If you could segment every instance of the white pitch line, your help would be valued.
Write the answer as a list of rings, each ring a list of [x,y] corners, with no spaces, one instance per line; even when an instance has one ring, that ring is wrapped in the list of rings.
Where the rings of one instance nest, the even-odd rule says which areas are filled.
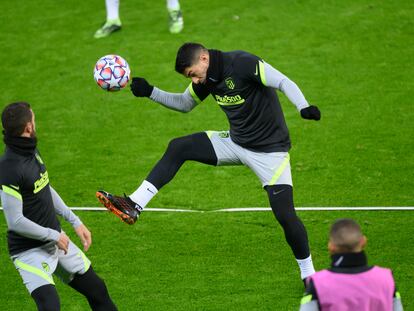
[[[145,211],[158,212],[203,212],[205,212],[200,210],[180,209],[158,208],[146,208]],[[80,211],[92,211],[96,212],[99,211],[107,211],[109,210],[103,207],[70,207],[71,210]],[[2,206],[1,208],[0,206],[0,210],[3,210]]]
[[[360,211],[370,211],[374,210],[379,211],[379,210],[390,211],[394,210],[395,211],[399,211],[414,210],[414,207],[296,207],[295,210],[302,211],[353,211],[351,210]],[[244,212],[249,211],[253,212],[266,211],[271,211],[271,208],[255,207],[251,208],[233,208],[214,210],[216,212]]]
[[[414,207],[407,207],[395,206],[393,207],[296,207],[295,209],[298,211],[413,211]],[[230,208],[214,210],[206,211],[201,210],[181,209],[159,208],[146,208],[145,211],[148,212],[181,212],[185,213],[224,212],[256,212],[271,211],[271,207],[245,207],[241,208]],[[107,211],[107,209],[103,207],[71,207],[70,210],[85,211]],[[4,210],[1,206],[0,210]]]

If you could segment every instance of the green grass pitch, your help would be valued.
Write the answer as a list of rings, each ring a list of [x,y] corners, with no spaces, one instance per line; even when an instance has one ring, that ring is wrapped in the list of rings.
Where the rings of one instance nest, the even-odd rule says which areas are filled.
[[[0,53],[2,61],[0,107],[17,100],[29,101],[36,113],[39,148],[48,167],[51,183],[70,206],[99,206],[93,194],[100,188],[116,193],[133,192],[162,154],[171,138],[206,130],[223,130],[228,128],[226,118],[211,98],[187,115],[168,110],[146,99],[135,99],[128,90],[108,94],[99,89],[93,80],[93,65],[99,57],[113,52],[128,59],[133,76],[145,76],[150,83],[168,91],[182,92],[190,82],[173,71],[176,50],[185,41],[203,42],[207,47],[225,50],[243,49],[261,56],[297,83],[310,103],[318,105],[322,112],[322,120],[318,122],[305,121],[282,94],[280,98],[292,138],[291,162],[296,206],[414,206],[414,140],[413,105],[414,91],[412,57],[414,53],[413,19],[414,5],[409,1],[370,1],[366,0],[320,1],[239,0],[235,1],[181,1],[185,24],[184,32],[177,35],[168,34],[165,1],[121,1],[122,30],[107,39],[94,40],[92,35],[105,19],[104,0],[78,1],[18,1],[3,1],[0,16]],[[88,254],[98,272],[105,280],[114,299],[121,310],[297,310],[303,289],[295,262],[271,213],[145,213],[139,222],[131,228],[107,213],[77,212],[93,233],[94,243]],[[328,227],[335,218],[347,216],[358,219],[369,239],[368,254],[370,263],[392,267],[406,310],[414,310],[414,274],[412,270],[414,223],[413,212],[324,212],[298,212],[308,229],[316,269],[322,269],[330,263],[326,248]],[[195,163],[186,163],[171,183],[150,203],[149,207],[196,209],[209,211],[221,208],[268,205],[266,196],[252,172],[242,167],[213,168]],[[5,237],[6,223],[0,216],[0,304],[2,310],[35,310],[34,306],[8,256]],[[87,304],[77,293],[57,282],[63,310],[88,310]],[[77,241],[70,228],[65,225],[66,230]]]

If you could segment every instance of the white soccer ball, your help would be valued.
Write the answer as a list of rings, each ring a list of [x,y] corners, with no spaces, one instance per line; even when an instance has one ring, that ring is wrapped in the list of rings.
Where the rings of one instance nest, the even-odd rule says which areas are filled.
[[[130,69],[128,64],[125,59],[120,56],[116,55],[107,55],[100,58],[96,63],[94,69],[94,78],[97,84],[103,89],[109,91],[118,91],[125,87],[128,83],[130,79]]]

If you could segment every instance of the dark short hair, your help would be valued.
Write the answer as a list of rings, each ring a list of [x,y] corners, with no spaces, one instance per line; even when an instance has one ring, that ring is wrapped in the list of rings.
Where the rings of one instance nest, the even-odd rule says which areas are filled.
[[[25,102],[16,102],[8,105],[3,109],[2,116],[2,124],[5,134],[12,136],[19,136],[23,133],[26,126],[28,122],[32,121],[32,112],[29,103]]]
[[[195,64],[198,58],[199,54],[203,51],[207,51],[207,49],[202,45],[198,43],[194,43],[188,42],[182,45],[177,52],[175,68],[176,72],[183,74],[185,69]]]
[[[358,246],[363,235],[360,227],[357,222],[352,219],[348,218],[343,218],[335,221],[335,223],[331,226],[330,233],[330,238],[331,242],[337,246],[340,251],[347,252],[353,252]]]

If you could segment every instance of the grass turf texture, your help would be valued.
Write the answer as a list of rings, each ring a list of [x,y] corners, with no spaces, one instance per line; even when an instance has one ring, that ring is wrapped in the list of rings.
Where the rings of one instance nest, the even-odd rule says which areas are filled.
[[[232,2],[212,1],[181,1],[185,22],[184,32],[175,36],[168,33],[165,2],[123,1],[120,7],[124,30],[106,39],[95,40],[91,37],[104,19],[104,1],[49,1],[33,2],[19,0],[2,4],[0,32],[1,55],[3,60],[0,107],[17,100],[29,101],[36,112],[40,151],[48,167],[51,182],[70,206],[98,206],[93,192],[101,188],[117,193],[132,193],[159,158],[171,138],[205,130],[220,130],[229,128],[225,117],[211,97],[189,114],[175,113],[144,99],[134,98],[128,90],[113,94],[104,93],[94,83],[92,73],[93,65],[99,57],[111,53],[119,54],[128,60],[133,74],[146,77],[153,84],[168,91],[183,91],[189,82],[173,72],[176,49],[185,41],[199,41],[210,47],[225,50],[244,49],[261,56],[296,82],[310,102],[319,106],[322,112],[322,119],[319,123],[302,120],[295,109],[284,96],[280,96],[293,142],[291,158],[296,206],[413,206],[413,112],[412,107],[414,70],[411,65],[413,52],[413,4],[407,1],[289,1],[236,1]],[[136,304],[149,309],[225,309],[250,306],[246,309],[296,308],[301,289],[295,265],[281,236],[274,242],[274,219],[263,214],[200,215],[151,214],[134,227],[127,227],[102,214],[80,214],[94,230],[95,244],[90,254],[98,271],[102,272],[122,310],[132,309]],[[176,207],[209,210],[220,208],[246,206],[268,206],[267,198],[255,176],[245,167],[214,168],[187,162],[172,182],[150,203],[151,207]],[[359,220],[371,219],[372,226],[370,256],[373,262],[393,267],[406,304],[413,300],[411,269],[407,266],[414,254],[410,241],[414,228],[409,222],[412,213],[386,213],[377,221],[378,214],[354,213]],[[317,267],[322,269],[328,261],[323,261],[327,223],[318,223],[347,213],[313,214],[301,213],[308,228]],[[2,286],[16,285],[17,291],[2,290],[1,301],[8,300],[12,310],[31,304],[3,249]],[[67,302],[74,295],[59,287],[66,311],[70,308]],[[175,263],[163,268],[174,251],[181,254]],[[257,229],[267,225],[273,228],[262,235]],[[217,226],[234,228],[218,235]],[[154,240],[145,244],[141,241],[144,234]],[[245,231],[251,242],[239,241]],[[245,223],[258,223],[251,231]],[[122,296],[127,287],[134,295]],[[199,252],[198,260],[194,260],[193,249]],[[146,254],[144,245],[155,253]],[[239,258],[242,271],[236,270]],[[231,226],[239,218],[240,226]],[[268,268],[258,268],[267,261]],[[3,234],[0,244],[6,246]]]
[[[202,214],[172,213],[148,213],[134,226],[125,225],[108,213],[80,212],[79,214],[93,232],[93,245],[88,254],[96,270],[105,280],[113,298],[121,310],[297,310],[304,287],[298,278],[297,266],[285,241],[280,227],[276,225],[273,215],[269,212],[251,213],[206,213]],[[401,231],[401,219],[406,219],[405,228],[414,228],[414,220],[408,212],[299,212],[308,229],[316,268],[321,269],[330,265],[327,253],[327,232],[332,221],[338,217],[352,217],[359,221],[369,240],[367,250],[369,263],[393,267],[395,278],[407,311],[413,308],[414,278],[411,267],[412,249],[406,245],[412,238],[412,230]],[[1,301],[8,301],[9,310],[28,310],[34,307],[17,273],[5,254],[6,250],[3,242],[0,249],[2,256],[2,281],[0,285]],[[60,294],[63,310],[88,310],[86,301],[70,288],[57,281],[57,287]],[[73,241],[78,241],[71,228],[65,226]],[[0,229],[6,230],[3,222]]]

